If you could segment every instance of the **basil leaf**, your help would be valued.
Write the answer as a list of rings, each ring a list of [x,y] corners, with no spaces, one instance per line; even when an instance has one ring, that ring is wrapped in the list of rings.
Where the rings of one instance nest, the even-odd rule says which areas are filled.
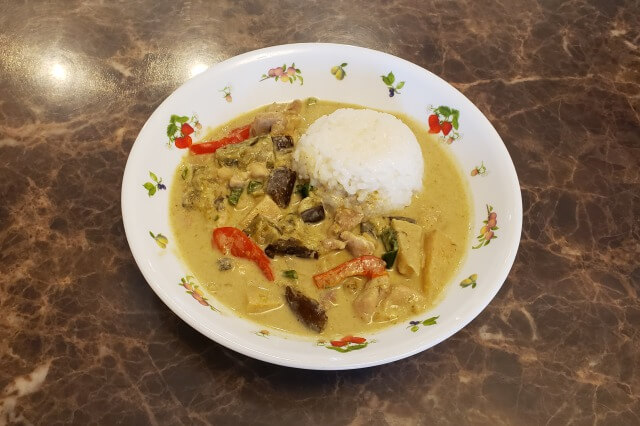
[[[251,194],[263,187],[263,183],[259,181],[250,181],[247,187],[247,193],[250,194]]]
[[[392,268],[397,256],[398,252],[398,250],[393,250],[395,251],[389,251],[385,253],[381,256],[381,259],[385,261],[386,265],[386,269],[390,269]]]
[[[240,197],[242,194],[244,187],[239,187],[241,188],[233,188],[230,193],[228,197],[228,201],[230,205],[236,206],[238,204]]]
[[[298,279],[298,275],[296,270],[286,270],[284,271],[283,272],[283,276],[290,279]]]

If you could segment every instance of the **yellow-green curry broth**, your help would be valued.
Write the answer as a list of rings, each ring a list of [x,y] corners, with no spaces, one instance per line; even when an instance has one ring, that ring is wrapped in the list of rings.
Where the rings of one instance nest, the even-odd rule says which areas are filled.
[[[354,257],[345,250],[323,252],[318,259],[304,259],[288,256],[276,256],[271,262],[276,282],[269,282],[256,265],[248,260],[223,255],[212,243],[212,230],[217,227],[231,226],[243,229],[241,225],[247,215],[265,195],[254,197],[244,192],[235,207],[228,205],[226,200],[223,214],[212,213],[203,214],[202,210],[183,208],[183,197],[188,183],[183,174],[195,165],[215,165],[215,154],[204,155],[186,155],[181,166],[176,171],[171,189],[170,218],[178,250],[189,270],[203,287],[217,300],[211,303],[222,303],[239,315],[255,321],[261,325],[299,334],[328,337],[369,332],[404,320],[415,312],[408,312],[396,318],[376,318],[370,323],[363,321],[353,309],[353,302],[368,280],[361,278],[350,278],[334,289],[320,290],[313,283],[312,277]],[[447,148],[429,135],[420,125],[403,115],[394,114],[410,127],[419,141],[425,161],[424,186],[422,191],[414,196],[411,205],[388,215],[414,218],[424,231],[424,264],[418,276],[407,277],[399,273],[396,267],[389,271],[389,281],[393,284],[403,284],[424,296],[423,310],[435,303],[445,286],[455,273],[464,258],[470,232],[470,198],[463,178]],[[310,330],[298,320],[287,304],[283,295],[287,284],[323,304],[328,320],[321,334]],[[294,142],[318,118],[339,108],[363,108],[358,106],[317,100],[314,105],[305,105],[293,135]],[[330,230],[332,216],[328,213],[325,220],[315,224],[305,224],[296,235],[316,245]],[[205,139],[215,139],[225,136],[232,129],[251,122],[254,116],[269,107],[263,107],[243,115],[210,132]],[[233,269],[219,272],[217,262],[222,257],[232,257]],[[286,212],[296,212],[302,197],[294,192]],[[296,270],[297,279],[283,277],[283,271]],[[376,256],[381,254],[381,244],[377,243]]]

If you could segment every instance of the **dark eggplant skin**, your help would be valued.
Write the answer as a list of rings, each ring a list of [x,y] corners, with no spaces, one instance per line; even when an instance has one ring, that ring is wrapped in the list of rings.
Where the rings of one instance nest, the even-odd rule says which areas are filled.
[[[323,331],[327,322],[327,314],[317,301],[306,296],[302,293],[287,285],[285,292],[285,298],[289,306],[300,322],[310,329],[318,333]]]
[[[292,137],[288,135],[284,135],[282,136],[272,136],[273,144],[275,151],[288,151],[292,149],[294,145]]]
[[[300,216],[305,223],[316,223],[320,222],[325,219],[325,211],[322,204],[305,210],[300,213]]]
[[[297,174],[296,172],[286,167],[280,167],[273,170],[269,178],[265,191],[280,208],[286,208],[289,204],[293,192]]]
[[[305,247],[301,241],[293,238],[287,239],[279,239],[268,245],[265,249],[265,253],[268,257],[273,258],[277,255],[290,255],[302,258],[309,258],[318,259],[319,255],[317,251]]]

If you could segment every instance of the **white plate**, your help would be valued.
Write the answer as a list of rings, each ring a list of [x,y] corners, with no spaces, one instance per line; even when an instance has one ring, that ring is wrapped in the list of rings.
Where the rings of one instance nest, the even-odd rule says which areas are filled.
[[[149,118],[134,143],[124,173],[122,193],[122,212],[127,238],[136,262],[150,286],[168,307],[194,328],[224,346],[254,358],[277,364],[308,369],[331,370],[358,368],[382,364],[406,357],[431,347],[454,334],[478,315],[493,298],[506,278],[515,258],[522,227],[522,206],[518,179],[511,159],[500,137],[485,116],[463,95],[437,76],[414,64],[381,52],[353,46],[330,44],[294,44],[267,48],[243,54],[216,65],[186,83],[166,99]],[[185,151],[168,146],[167,128],[171,115],[197,116],[203,127],[216,126],[261,105],[308,97],[352,103],[388,111],[406,113],[425,125],[432,108],[443,105],[459,111],[459,129],[445,137],[440,133],[441,142],[454,154],[469,184],[474,204],[473,234],[472,242],[483,242],[476,238],[488,217],[487,206],[492,206],[499,226],[489,244],[476,249],[469,248],[466,260],[446,290],[442,301],[433,309],[408,322],[365,336],[368,344],[345,353],[317,344],[314,340],[272,331],[263,335],[261,325],[235,316],[219,302],[205,294],[203,299],[191,284],[180,285],[182,278],[191,275],[177,255],[168,215],[169,192],[174,171]],[[296,69],[294,81],[263,77],[271,69],[294,64]],[[380,76],[394,73],[393,87],[405,82],[397,94],[390,98],[388,86]],[[344,63],[346,75],[341,81],[330,70]],[[149,233],[162,234],[169,240],[165,249]],[[476,283],[464,287],[460,283],[473,274],[477,274]],[[154,173],[168,189],[160,189],[150,176],[149,171]],[[483,163],[487,171],[471,177],[471,171]],[[152,197],[143,186],[146,182],[157,190]],[[231,102],[224,98],[224,87],[230,88]],[[454,133],[457,137],[448,145],[447,140]],[[421,322],[436,316],[436,321]]]

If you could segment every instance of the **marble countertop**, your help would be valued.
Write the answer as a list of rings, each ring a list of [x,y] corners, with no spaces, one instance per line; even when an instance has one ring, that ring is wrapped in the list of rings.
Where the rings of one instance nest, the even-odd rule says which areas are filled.
[[[367,424],[379,425],[444,424],[640,425],[640,5],[636,0],[377,1],[167,1],[5,1],[0,18],[0,387],[0,424]],[[156,297],[136,267],[125,238],[120,210],[120,185],[126,158],[140,127],[162,100],[194,73],[234,55],[270,45],[319,41],[353,44],[389,52],[423,66],[455,85],[487,115],[502,137],[517,167],[523,194],[524,224],[520,251],[505,285],[486,310],[457,335],[421,354],[385,366],[345,372],[301,371],[262,363],[227,350],[191,329]]]

